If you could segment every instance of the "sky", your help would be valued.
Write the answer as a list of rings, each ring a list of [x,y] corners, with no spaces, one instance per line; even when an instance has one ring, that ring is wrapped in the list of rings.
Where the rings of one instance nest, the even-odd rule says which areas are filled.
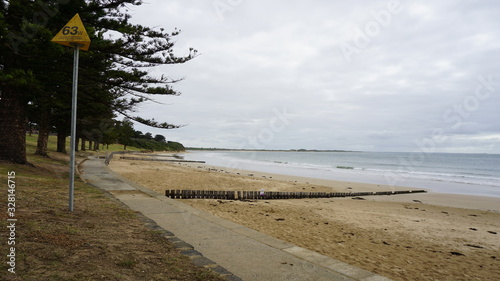
[[[180,142],[188,147],[210,147],[243,149],[333,149],[362,151],[500,153],[500,1],[452,1],[384,0],[380,1],[212,0],[146,0],[142,6],[128,8],[133,22],[173,31],[176,27],[182,31],[176,38],[175,55],[187,55],[191,46],[201,54],[185,64],[161,66],[154,69],[153,74],[185,79],[173,86],[183,95],[158,97],[158,103],[143,103],[136,111],[139,116],[186,126],[176,130],[162,130],[136,124],[134,129],[164,135],[168,140]]]

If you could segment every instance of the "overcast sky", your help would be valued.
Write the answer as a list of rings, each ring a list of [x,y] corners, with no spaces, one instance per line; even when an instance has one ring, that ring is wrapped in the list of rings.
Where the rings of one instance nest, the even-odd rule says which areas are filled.
[[[137,114],[143,117],[188,126],[174,130],[162,130],[136,125],[136,129],[164,135],[169,139],[193,147],[257,148],[274,149],[333,149],[375,151],[403,151],[500,153],[500,1],[382,1],[188,0],[147,0],[145,4],[130,10],[134,22],[172,30],[177,27],[183,31],[177,38],[176,55],[188,54],[188,47],[194,47],[202,55],[185,64],[160,67],[155,73],[186,79],[175,86],[183,95],[162,97],[157,100],[165,104],[146,103],[139,108]]]

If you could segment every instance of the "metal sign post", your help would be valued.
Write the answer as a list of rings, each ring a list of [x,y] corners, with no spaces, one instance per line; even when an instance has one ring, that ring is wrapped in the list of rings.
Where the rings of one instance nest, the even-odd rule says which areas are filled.
[[[69,198],[69,211],[73,212],[74,190],[75,163],[76,137],[76,130],[77,108],[77,101],[78,79],[79,55],[79,47],[82,44],[75,44],[74,49],[74,59],[73,74],[72,97],[72,111],[71,124],[70,163],[70,175]]]
[[[78,14],[76,14],[51,41],[60,44],[74,48],[73,82],[72,89],[72,113],[71,122],[70,167],[69,199],[69,211],[73,212],[74,206],[74,188],[75,166],[76,135],[77,104],[78,77],[79,59],[79,49],[88,50],[90,43],[90,39]]]

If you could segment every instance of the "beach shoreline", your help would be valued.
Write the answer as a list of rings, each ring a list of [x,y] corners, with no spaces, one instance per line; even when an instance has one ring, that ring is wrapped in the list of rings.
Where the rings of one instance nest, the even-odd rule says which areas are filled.
[[[271,236],[396,280],[427,280],[495,280],[500,274],[500,199],[487,197],[444,194],[430,192],[423,194],[409,194],[385,196],[363,196],[356,201],[349,198],[296,199],[284,200],[249,200],[245,201],[204,199],[179,199],[184,203],[223,218],[254,229]],[[166,189],[224,190],[248,190],[326,192],[348,192],[406,190],[410,188],[308,178],[226,168],[198,163],[168,163],[162,162],[119,160],[111,160],[110,169],[130,180],[163,194]]]
[[[374,152],[344,153],[323,153],[269,152],[202,152],[188,153],[184,155],[186,159],[205,160],[208,164],[223,167],[235,167],[246,170],[267,172],[288,175],[295,175],[315,178],[396,186],[411,188],[423,188],[433,192],[453,194],[494,197],[500,198],[500,172],[494,158],[480,158],[464,154],[432,154],[420,162],[410,161],[414,155],[407,153],[378,153]],[[484,163],[479,166],[478,162]]]
[[[418,200],[427,204],[449,207],[484,210],[487,211],[500,212],[500,198],[484,196],[448,193],[435,192],[428,188],[397,186],[350,181],[324,179],[289,175],[231,168],[206,164],[194,163],[178,163],[178,165],[194,169],[200,169],[214,172],[245,176],[252,175],[252,177],[270,179],[289,182],[310,184],[311,186],[318,185],[332,188],[331,190],[320,188],[307,191],[328,192],[365,192],[388,191],[411,190],[426,190],[428,193],[421,193],[407,194],[395,196],[394,195],[384,196],[370,196],[366,198],[376,201],[385,202],[398,202],[402,203],[406,202],[410,203],[414,200]],[[289,191],[303,191],[298,189]],[[261,189],[254,189],[256,191]],[[203,190],[203,187],[199,189]]]

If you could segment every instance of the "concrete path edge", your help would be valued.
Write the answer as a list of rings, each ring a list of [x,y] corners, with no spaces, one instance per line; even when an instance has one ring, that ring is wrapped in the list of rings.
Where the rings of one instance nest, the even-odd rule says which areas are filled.
[[[174,247],[178,249],[182,255],[187,256],[195,266],[206,268],[218,274],[225,279],[229,281],[242,281],[242,279],[227,270],[213,261],[203,256],[200,252],[196,251],[192,245],[175,236],[175,234],[161,227],[153,220],[139,212],[134,212],[139,220],[144,223],[145,227],[156,232],[164,237],[172,243]],[[77,164],[77,171],[82,181],[87,184],[102,191],[106,197],[114,201],[126,209],[133,210],[127,205],[121,201],[108,191],[96,185],[86,181],[81,170],[81,164],[90,159],[85,159]],[[123,181],[127,181],[128,184],[142,190],[144,188],[129,181],[117,174],[112,172],[109,168],[105,167],[111,172],[117,177],[118,177]],[[151,190],[147,189],[146,190],[153,192]]]
[[[264,234],[249,228],[210,214],[173,199],[168,198],[162,194],[155,192],[125,178],[105,166],[103,168],[113,176],[134,188],[154,198],[172,205],[186,212],[216,224],[220,226],[264,244],[290,254],[298,258],[316,265],[340,275],[344,276],[347,280],[370,281],[390,281],[391,279],[382,276],[320,254],[316,252],[303,248]],[[138,213],[139,219],[150,229],[157,231],[170,241],[185,255],[189,257],[195,265],[205,267],[210,269],[224,277],[228,280],[242,280],[242,279],[211,260],[205,257],[191,245],[178,238],[171,232],[161,227],[152,219],[143,214]],[[88,184],[100,189],[108,196],[119,202],[126,208],[131,209],[128,205],[117,198],[110,192],[100,187],[85,180],[85,177],[80,170],[85,161],[92,159],[85,159],[77,165],[79,172],[80,178]]]

